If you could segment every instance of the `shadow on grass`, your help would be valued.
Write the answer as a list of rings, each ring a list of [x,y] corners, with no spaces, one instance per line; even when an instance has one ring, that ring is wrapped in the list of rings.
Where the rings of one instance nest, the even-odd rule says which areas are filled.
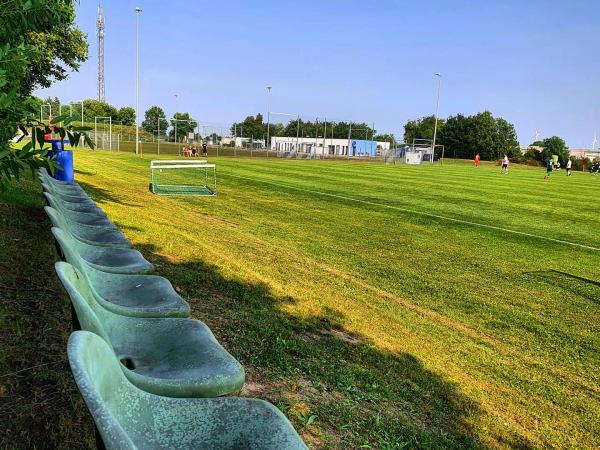
[[[105,203],[114,203],[127,206],[134,207],[140,207],[140,205],[129,203],[124,201],[119,197],[110,191],[105,189],[103,189],[85,182],[79,181],[77,182],[95,202],[100,204]]]
[[[220,342],[248,369],[246,395],[263,397],[277,404],[290,418],[306,440],[319,448],[358,448],[364,445],[368,448],[389,449],[409,447],[464,448],[479,448],[484,447],[472,425],[482,413],[478,405],[457,391],[456,387],[436,374],[424,368],[422,362],[409,354],[383,351],[366,337],[351,333],[343,327],[344,312],[324,308],[320,315],[304,320],[284,311],[284,306],[296,303],[298,299],[274,296],[271,289],[266,283],[250,283],[240,279],[229,279],[223,276],[218,267],[202,261],[182,262],[177,257],[157,253],[152,245],[136,246],[191,304],[193,316],[208,323]],[[526,448],[528,444],[519,437],[505,434],[494,437],[511,446]]]
[[[565,272],[553,269],[525,272],[522,274],[532,276],[548,284],[565,290],[575,295],[586,299],[596,303],[600,303],[600,282]]]

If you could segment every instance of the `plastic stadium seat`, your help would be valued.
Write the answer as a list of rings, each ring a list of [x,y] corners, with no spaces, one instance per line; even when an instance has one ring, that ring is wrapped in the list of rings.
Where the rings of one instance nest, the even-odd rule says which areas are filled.
[[[44,192],[48,205],[61,213],[67,219],[80,224],[99,227],[107,229],[117,229],[117,226],[103,214],[97,214],[93,212],[79,211],[71,210],[64,207],[64,203],[57,200],[54,196],[47,192]]]
[[[243,367],[219,344],[206,324],[197,320],[173,318],[136,318],[117,315],[105,309],[96,302],[84,276],[68,263],[59,262],[55,265],[58,276],[70,297],[82,329],[92,332],[100,336],[111,345],[119,360],[123,362],[122,369],[129,380],[138,387],[148,392],[171,397],[215,397],[237,392],[242,388],[245,377]]]
[[[92,294],[98,303],[106,309],[121,315],[135,317],[190,317],[190,305],[178,295],[168,280],[162,277],[153,275],[124,275],[104,272],[95,268],[79,254],[79,248],[64,230],[53,228],[52,232],[68,263],[75,267],[85,278]]]
[[[307,448],[284,415],[274,406],[262,400],[231,397],[200,399],[162,397],[141,390],[130,383],[119,366],[119,361],[104,340],[91,332],[79,331],[71,335],[68,345],[68,357],[76,383],[92,415],[107,450],[162,449],[221,449],[306,450]]]
[[[61,202],[63,208],[70,211],[81,212],[92,214],[106,218],[105,213],[99,208],[95,205],[91,205],[91,204],[87,202],[83,202],[77,203],[64,201],[59,197],[57,198],[52,192],[45,191],[43,195],[49,194],[53,195],[55,200]],[[50,203],[47,201],[48,205]]]
[[[92,206],[96,206],[92,199],[84,192],[80,193],[67,193],[63,192],[44,182],[42,182],[42,186],[46,192],[49,192],[57,198],[65,202],[73,203],[78,204],[86,204]]]
[[[144,274],[153,271],[154,266],[143,258],[142,254],[137,250],[122,248],[110,248],[87,244],[74,238],[70,232],[66,230],[62,233],[60,228],[52,227],[52,232],[63,251],[66,254],[68,248],[73,247],[81,258],[91,267],[104,272],[123,274]],[[68,247],[62,247],[66,242]]]
[[[72,184],[57,180],[51,177],[46,171],[42,170],[43,171],[38,171],[38,177],[41,183],[45,184],[53,189],[61,192],[72,195],[82,194],[86,194],[82,187],[76,183]]]
[[[93,245],[112,248],[131,248],[132,245],[121,232],[115,229],[110,229],[82,224],[68,220],[65,216],[55,209],[47,206],[44,209],[51,220],[54,226],[70,232],[76,239],[88,244]]]

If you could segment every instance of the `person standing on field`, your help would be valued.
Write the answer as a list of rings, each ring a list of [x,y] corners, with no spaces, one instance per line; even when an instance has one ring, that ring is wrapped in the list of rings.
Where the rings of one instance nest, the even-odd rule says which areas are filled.
[[[553,170],[553,162],[552,158],[549,157],[547,161],[547,172],[545,177],[544,178],[545,180],[549,180]]]
[[[480,156],[478,152],[475,156],[474,161],[474,167],[477,168],[479,164],[480,160]]]
[[[203,148],[203,156],[208,156],[207,147],[207,143],[205,142],[204,141],[202,146]]]
[[[502,164],[501,173],[506,174],[508,174],[509,160],[507,155],[505,153],[503,160],[502,159]]]
[[[567,176],[571,176],[571,172],[572,162],[570,158],[567,160],[566,167],[566,174]]]

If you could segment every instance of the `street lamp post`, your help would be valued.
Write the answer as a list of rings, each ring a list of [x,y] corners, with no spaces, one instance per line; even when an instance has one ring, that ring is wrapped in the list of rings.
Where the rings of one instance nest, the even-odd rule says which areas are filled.
[[[437,77],[438,81],[437,98],[436,102],[436,106],[434,118],[434,133],[432,147],[431,161],[429,162],[433,163],[436,139],[437,131],[437,118],[439,109],[439,105],[441,85],[441,81],[442,77],[441,73],[436,73],[435,76]]]
[[[268,86],[266,87],[267,91],[267,113],[268,117],[267,132],[267,139],[266,143],[267,149],[267,157],[268,155],[268,149],[270,145],[270,108],[270,95],[272,87],[273,86]]]
[[[139,154],[139,16],[142,11],[142,8],[136,6],[135,10],[136,16],[136,143],[135,147],[136,155]]]

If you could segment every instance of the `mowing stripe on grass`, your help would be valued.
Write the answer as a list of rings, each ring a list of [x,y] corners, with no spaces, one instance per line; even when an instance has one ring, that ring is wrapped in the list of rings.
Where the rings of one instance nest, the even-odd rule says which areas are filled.
[[[283,184],[277,183],[256,178],[251,178],[230,174],[226,176],[252,181],[257,181],[275,186],[336,198],[354,202],[361,203],[384,208],[396,210],[407,213],[459,223],[468,225],[478,227],[500,231],[512,234],[519,235],[571,246],[600,252],[600,248],[539,235],[524,232],[491,225],[474,222],[425,212],[382,203],[375,202],[336,194],[319,191]]]

